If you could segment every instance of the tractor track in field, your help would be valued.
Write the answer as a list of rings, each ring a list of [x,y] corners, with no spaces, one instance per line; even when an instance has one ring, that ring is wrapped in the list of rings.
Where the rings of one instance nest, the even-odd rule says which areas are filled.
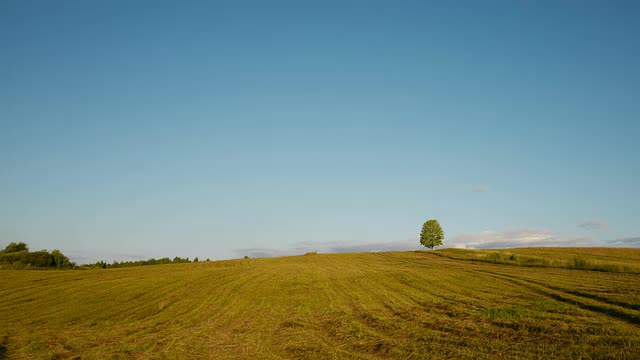
[[[9,336],[7,335],[5,335],[0,343],[0,360],[2,360],[8,357],[8,353],[7,355],[8,349],[8,342]]]
[[[605,299],[600,296],[589,294],[585,294],[579,291],[569,290],[550,285],[537,281],[497,272],[482,270],[474,270],[474,271],[524,287],[554,300],[573,305],[583,309],[598,313],[624,321],[640,327],[640,312],[636,310],[639,305],[633,304],[623,303]]]
[[[564,293],[568,295],[585,298],[615,306],[621,307],[630,310],[640,310],[640,304],[634,304],[626,302],[612,300],[605,297],[577,290],[573,290],[565,289],[560,287],[547,284],[543,282],[529,279],[517,278],[521,280],[556,291]],[[509,277],[516,278],[516,277],[509,275],[505,274],[503,275]]]

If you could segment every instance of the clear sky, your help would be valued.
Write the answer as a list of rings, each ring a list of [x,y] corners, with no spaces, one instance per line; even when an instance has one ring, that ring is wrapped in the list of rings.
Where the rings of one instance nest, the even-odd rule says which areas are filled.
[[[422,222],[433,217],[441,221],[449,246],[486,247],[541,245],[640,245],[640,2],[632,1],[152,1],[43,1],[5,0],[0,2],[0,245],[24,240],[34,249],[59,249],[79,261],[143,257],[184,256],[216,259],[322,251],[353,251],[415,248]]]

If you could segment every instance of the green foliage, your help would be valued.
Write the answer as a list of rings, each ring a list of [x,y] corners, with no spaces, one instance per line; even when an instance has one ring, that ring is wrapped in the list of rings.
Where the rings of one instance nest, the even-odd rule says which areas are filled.
[[[574,257],[572,262],[570,265],[571,268],[578,269],[589,269],[591,266],[590,262],[584,257],[579,255]]]
[[[490,308],[481,310],[482,314],[494,320],[509,321],[519,320],[521,318],[527,313],[526,309],[515,307],[505,307],[503,308]]]
[[[444,233],[438,221],[433,219],[427,221],[423,224],[422,229],[420,235],[420,243],[427,248],[432,249],[436,246],[442,246],[444,238]]]
[[[190,262],[188,258],[184,258],[176,257],[175,256],[173,260],[167,257],[158,259],[152,258],[146,260],[130,261],[121,261],[123,262],[114,261],[110,264],[105,262],[101,260],[94,264],[86,265],[85,268],[101,268],[105,269],[110,268],[123,268],[140,266],[157,265],[171,264],[186,263]],[[193,261],[198,263],[198,257]]]
[[[500,262],[501,258],[501,256],[499,253],[495,252],[492,252],[487,255],[487,259],[491,262],[497,263]]]
[[[304,254],[306,256],[315,255],[319,254],[315,251],[311,252],[308,252]]]
[[[12,269],[44,269],[48,268],[63,269],[70,269],[76,267],[71,261],[58,250],[54,250],[50,253],[45,250],[30,252],[26,244],[22,243],[12,243],[4,249],[6,250],[0,251],[0,267]]]
[[[199,258],[197,257],[195,257],[193,261],[195,263],[199,262]]]
[[[172,263],[183,263],[188,262],[188,259],[184,260],[186,259],[181,259],[181,258],[176,256],[172,261]]]
[[[59,269],[69,268],[71,265],[71,263],[68,258],[64,255],[58,250],[54,250],[51,252],[50,265],[50,266]]]
[[[0,252],[9,253],[13,253],[17,252],[28,251],[28,247],[25,243],[21,242],[18,243],[12,242],[10,244],[6,246],[4,250]]]

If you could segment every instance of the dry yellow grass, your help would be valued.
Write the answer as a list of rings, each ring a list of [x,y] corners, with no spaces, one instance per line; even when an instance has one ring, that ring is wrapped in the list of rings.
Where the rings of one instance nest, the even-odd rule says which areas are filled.
[[[326,254],[267,259],[250,259],[101,270],[69,271],[0,271],[0,340],[4,357],[19,359],[75,358],[92,359],[126,358],[145,359],[204,358],[525,358],[640,358],[640,275],[540,267],[523,267],[452,259],[423,252],[393,252],[389,253]],[[544,256],[563,258],[567,249],[554,249]],[[629,250],[634,253],[625,260],[636,266],[638,250]]]

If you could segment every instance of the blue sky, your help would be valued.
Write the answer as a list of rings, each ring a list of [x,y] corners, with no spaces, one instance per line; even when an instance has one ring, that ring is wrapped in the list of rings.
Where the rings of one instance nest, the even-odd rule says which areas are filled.
[[[11,1],[0,2],[0,245],[21,240],[36,248],[59,249],[79,260],[174,256],[224,258],[277,255],[312,251],[356,251],[415,248],[422,221],[435,217],[443,224],[449,246],[483,247],[569,245],[640,246],[640,145],[640,46],[640,5],[633,1],[460,1],[270,1],[187,2],[137,1]]]

